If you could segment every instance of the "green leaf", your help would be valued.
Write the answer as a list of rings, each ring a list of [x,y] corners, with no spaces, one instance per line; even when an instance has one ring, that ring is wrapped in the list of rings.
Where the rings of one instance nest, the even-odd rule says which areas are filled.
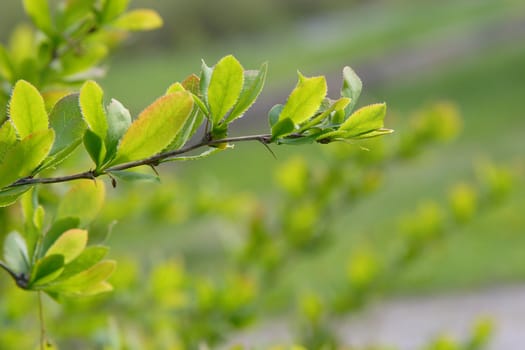
[[[163,163],[167,162],[178,161],[188,161],[197,160],[208,157],[214,154],[229,148],[233,148],[233,145],[228,145],[224,148],[209,148],[205,151],[197,155],[191,156],[176,157],[167,159],[163,161]]]
[[[172,142],[167,148],[167,150],[173,150],[178,149],[184,145],[193,136],[200,126],[204,120],[205,116],[199,107],[195,105],[192,110],[191,114],[186,121],[183,127]]]
[[[26,12],[38,28],[50,36],[54,32],[50,9],[49,8],[48,0],[23,0],[24,7]]]
[[[140,31],[153,30],[158,28],[163,25],[163,21],[157,12],[149,9],[138,9],[127,12],[120,16],[114,21],[112,25],[116,28],[121,29],[132,31]]]
[[[348,115],[352,112],[356,105],[362,90],[362,82],[358,76],[350,67],[346,66],[343,70],[343,83],[341,91],[341,96],[350,98],[350,103],[345,110],[345,114]]]
[[[381,128],[382,129],[377,129],[357,136],[353,136],[352,138],[357,139],[363,139],[376,137],[385,135],[390,134],[394,132],[395,131],[391,129]]]
[[[110,103],[107,108],[107,114],[108,130],[105,144],[107,149],[106,161],[109,161],[116,153],[117,147],[119,142],[128,129],[132,123],[132,119],[129,110],[124,107],[119,101],[112,99]]]
[[[205,103],[208,104],[208,94],[209,86],[213,72],[213,68],[207,66],[203,59],[202,61],[201,68],[201,73],[199,82],[200,88],[200,95]]]
[[[244,76],[243,73],[244,72],[243,68],[236,58],[230,55],[221,59],[214,68],[211,78],[208,90],[208,104],[210,109],[212,121],[216,126],[226,114],[236,103],[243,87]]]
[[[36,191],[32,190],[24,195],[21,199],[21,205],[22,211],[24,218],[24,230],[23,235],[25,239],[28,252],[28,256],[34,256],[34,251],[40,236],[41,236],[41,232],[39,228],[35,223],[35,218],[37,214],[38,200]]]
[[[94,220],[103,206],[105,195],[105,189],[103,181],[94,181],[88,180],[86,181],[81,181],[72,186],[62,199],[58,207],[56,217],[60,219],[72,217],[76,217],[80,219],[81,226],[84,226]]]
[[[36,132],[48,129],[48,117],[43,98],[36,88],[25,80],[19,80],[15,85],[9,105],[10,111],[10,117],[15,127],[20,138],[22,139]]]
[[[64,263],[67,264],[81,254],[81,253],[85,248],[87,244],[88,238],[88,233],[86,230],[78,229],[70,229],[62,234],[50,247],[45,253],[45,256],[55,255],[53,254],[63,255],[64,259]]]
[[[2,124],[0,128],[0,161],[1,163],[4,156],[8,149],[9,149],[16,144],[17,139],[16,135],[16,131],[14,127],[11,122],[7,121]]]
[[[68,51],[61,56],[60,59],[62,71],[60,72],[65,76],[73,76],[73,75],[88,71],[101,62],[109,53],[108,47],[104,44],[99,42],[91,42],[87,43],[84,43],[80,52],[73,50]]]
[[[386,103],[381,103],[379,104],[374,104],[363,107],[355,112],[340,126],[339,131],[346,131],[346,137],[355,136],[379,129],[383,128],[384,124],[384,118],[386,114]]]
[[[24,239],[18,232],[14,231],[6,236],[4,243],[4,260],[11,270],[17,274],[27,274],[29,271],[30,262],[26,244]]]
[[[106,156],[106,150],[105,145],[102,139],[95,133],[88,129],[84,135],[83,142],[86,150],[95,164],[98,170],[102,165]]]
[[[64,280],[86,270],[90,268],[101,261],[107,254],[109,249],[103,246],[92,246],[86,248],[78,257],[65,266],[64,270],[60,277],[60,280]]]
[[[143,111],[130,127],[122,139],[118,148],[117,155],[113,163],[119,163],[146,158],[154,155],[158,153],[168,146],[181,130],[188,117],[190,116],[193,106],[193,99],[190,93],[186,92],[177,92],[161,97]]]
[[[80,94],[80,105],[83,117],[91,131],[98,135],[100,139],[104,140],[106,136],[108,128],[106,113],[103,104],[103,91],[97,83],[93,81],[88,81],[81,87]]]
[[[37,261],[33,268],[28,288],[32,288],[44,285],[51,282],[55,280],[60,276],[64,269],[64,256],[60,255],[49,255]]]
[[[5,80],[10,81],[12,80],[15,73],[14,70],[11,60],[8,53],[6,49],[3,45],[0,44],[0,76],[4,76]]]
[[[58,32],[64,33],[72,29],[69,27],[75,27],[84,22],[88,17],[92,16],[92,10],[95,0],[69,0],[62,3],[58,10],[55,14],[54,18],[56,27]],[[109,1],[112,3],[113,1]]]
[[[63,233],[71,229],[77,228],[80,224],[80,219],[76,217],[64,217],[66,218],[59,219],[54,222],[44,236],[38,252],[38,257],[43,257],[48,250]]]
[[[169,86],[165,94],[167,95],[176,92],[184,91],[186,90],[181,83],[177,82]]]
[[[293,121],[289,118],[285,118],[287,119],[282,119],[277,122],[272,128],[272,140],[274,140],[280,137],[287,135],[291,133],[295,130],[295,125]]]
[[[200,79],[197,75],[193,74],[189,76],[182,82],[182,86],[193,94],[196,95],[200,95]]]
[[[11,184],[17,180],[33,174],[33,172],[46,157],[51,149],[54,139],[54,132],[51,128],[46,130],[37,132],[30,135],[18,142],[5,153],[2,163],[0,163],[0,188],[4,187]]]
[[[98,286],[103,282],[108,279],[115,269],[116,263],[110,260],[107,260],[100,262],[86,270],[71,277],[63,282],[57,283],[46,289],[52,292],[56,292],[70,296],[77,296],[89,294],[92,294],[93,290],[98,292],[99,290]]]
[[[86,124],[83,119],[79,104],[79,94],[71,94],[58,101],[53,108],[49,116],[49,122],[51,127],[55,132],[55,141],[49,155],[56,157],[52,160],[57,164],[68,156],[82,141],[83,136],[86,129]]]
[[[32,186],[26,185],[24,186],[19,186],[2,190],[0,190],[0,207],[5,207],[10,205],[14,203],[26,192],[30,189],[32,188]]]
[[[278,105],[274,105],[270,110],[268,114],[269,120],[269,124],[271,128],[279,122],[279,117],[282,112],[284,105],[280,104],[276,104]]]
[[[253,104],[256,100],[263,89],[267,73],[268,66],[265,62],[261,67],[259,71],[245,71],[244,76],[244,84],[240,95],[238,100],[233,109],[225,121],[228,123],[242,116]]]
[[[160,182],[160,178],[155,174],[142,173],[134,171],[129,171],[126,170],[122,171],[111,171],[110,174],[117,178],[117,179],[129,182],[145,181],[146,182],[155,182],[159,183]]]
[[[300,132],[304,131],[323,122],[334,112],[344,110],[346,106],[350,103],[350,99],[343,97],[338,100],[333,102],[326,110],[306,123],[301,127]]]
[[[102,12],[102,21],[105,22],[111,21],[123,13],[127,9],[129,4],[129,0],[105,0]]]
[[[296,87],[292,92],[289,97],[279,117],[280,120],[290,119],[297,125],[309,119],[319,108],[327,92],[327,86],[325,78],[322,76],[308,78],[299,73],[299,81]]]

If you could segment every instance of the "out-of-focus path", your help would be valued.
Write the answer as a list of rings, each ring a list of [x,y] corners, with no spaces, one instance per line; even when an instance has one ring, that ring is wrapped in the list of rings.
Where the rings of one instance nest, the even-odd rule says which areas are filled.
[[[457,339],[465,339],[470,332],[474,323],[480,318],[489,318],[494,322],[495,328],[488,350],[525,350],[525,285],[518,286],[500,287],[477,291],[453,294],[395,299],[377,303],[359,314],[343,320],[336,327],[341,340],[345,345],[362,346],[375,344],[393,346],[401,350],[420,350],[431,340],[437,336],[445,334]],[[237,335],[229,344],[244,344],[248,349],[255,348],[263,349],[271,344],[292,344],[293,334],[283,321],[275,321],[266,324],[252,331]]]

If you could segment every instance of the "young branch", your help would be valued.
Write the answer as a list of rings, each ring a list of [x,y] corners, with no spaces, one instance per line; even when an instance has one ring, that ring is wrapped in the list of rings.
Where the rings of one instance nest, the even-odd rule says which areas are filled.
[[[203,147],[217,145],[225,143],[229,143],[253,141],[258,141],[265,145],[271,144],[271,134],[261,134],[257,135],[251,135],[211,140],[204,140],[196,144],[172,151],[161,153],[148,158],[124,163],[107,168],[100,172],[92,170],[66,176],[45,178],[26,177],[18,180],[7,188],[13,188],[26,185],[59,183],[82,179],[94,179],[102,175],[106,175],[112,171],[125,170],[141,166],[148,165],[154,167],[164,160],[170,159],[182,154],[184,154]]]

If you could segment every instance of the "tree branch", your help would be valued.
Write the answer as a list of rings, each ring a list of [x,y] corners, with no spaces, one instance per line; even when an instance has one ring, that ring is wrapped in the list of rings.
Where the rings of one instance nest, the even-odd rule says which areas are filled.
[[[164,160],[174,158],[179,155],[187,153],[199,148],[227,143],[257,141],[267,145],[271,142],[271,134],[261,134],[257,135],[253,135],[234,137],[212,140],[204,140],[196,144],[175,150],[158,154],[151,157],[135,161],[127,162],[104,169],[100,172],[92,170],[66,176],[45,178],[26,177],[18,180],[6,188],[13,188],[26,185],[59,183],[82,179],[94,179],[102,175],[106,175],[112,171],[125,170],[145,165],[153,166],[157,166]]]

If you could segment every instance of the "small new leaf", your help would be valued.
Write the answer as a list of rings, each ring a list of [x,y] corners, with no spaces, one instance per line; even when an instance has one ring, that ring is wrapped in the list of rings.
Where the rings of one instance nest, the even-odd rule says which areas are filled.
[[[149,9],[136,9],[123,14],[114,21],[113,25],[115,28],[132,31],[144,31],[157,29],[163,25],[162,19],[157,12]]]
[[[106,136],[108,128],[106,114],[103,104],[103,91],[97,83],[93,81],[88,81],[81,87],[80,94],[80,105],[83,117],[92,132],[99,136],[100,139],[104,140]]]
[[[279,117],[279,120],[291,119],[296,125],[298,125],[307,120],[318,110],[327,92],[327,86],[325,77],[321,76],[308,78],[299,73],[299,81],[297,85],[290,95]]]
[[[362,82],[356,73],[350,67],[346,66],[343,70],[343,83],[341,91],[341,96],[350,98],[350,102],[345,110],[345,114],[349,115],[354,109],[362,90]]]
[[[386,113],[386,103],[381,103],[379,104],[374,104],[363,107],[352,114],[340,127],[337,131],[345,131],[346,137],[358,136],[384,127],[384,120]]]

